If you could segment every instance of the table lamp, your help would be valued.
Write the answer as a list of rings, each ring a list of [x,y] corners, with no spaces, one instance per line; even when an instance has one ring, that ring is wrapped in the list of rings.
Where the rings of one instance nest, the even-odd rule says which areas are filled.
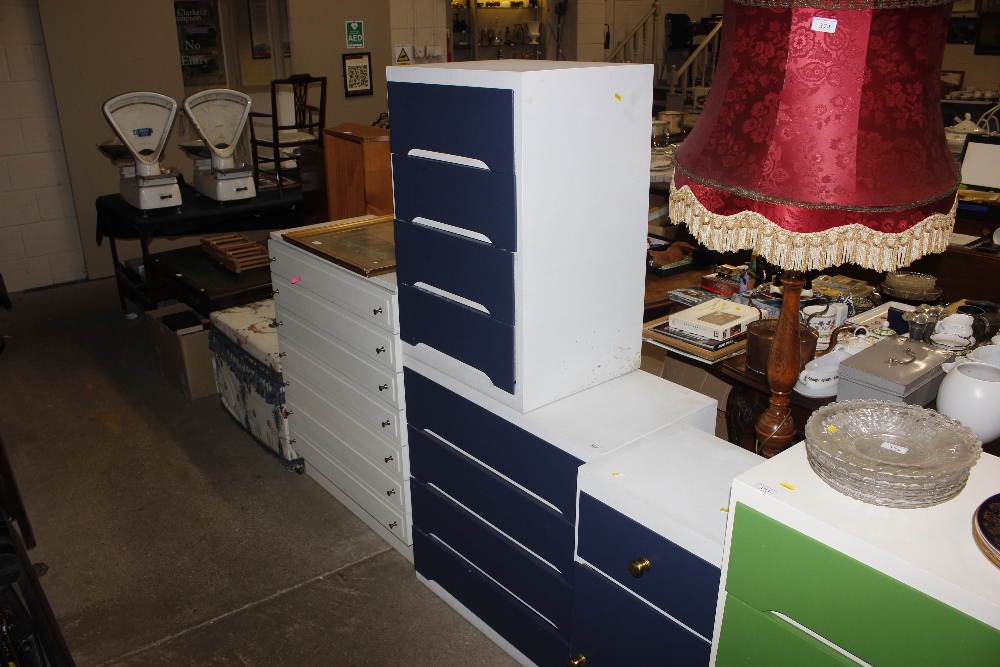
[[[946,250],[955,217],[958,170],[945,141],[939,97],[940,71],[952,3],[933,0],[726,0],[717,72],[706,105],[691,134],[677,150],[669,206],[671,221],[685,224],[703,245],[722,252],[751,249],[782,270],[783,302],[768,364],[770,405],[755,425],[760,452],[768,458],[791,444],[796,430],[790,412],[790,394],[800,369],[798,337],[800,295],[806,272],[849,263],[880,271],[895,271],[924,255]]]

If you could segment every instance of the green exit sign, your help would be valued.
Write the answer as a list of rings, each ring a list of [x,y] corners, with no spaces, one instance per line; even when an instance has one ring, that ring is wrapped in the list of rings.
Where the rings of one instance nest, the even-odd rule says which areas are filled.
[[[363,21],[346,21],[346,44],[347,48],[364,48]]]

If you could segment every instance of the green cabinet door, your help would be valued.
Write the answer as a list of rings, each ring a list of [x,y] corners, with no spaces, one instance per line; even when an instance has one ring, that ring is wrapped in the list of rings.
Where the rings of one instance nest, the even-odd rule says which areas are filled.
[[[1000,631],[784,525],[742,504],[737,502],[726,585],[726,592],[762,612],[776,611],[859,658],[878,667],[911,667],[922,665],[977,667],[998,667],[1000,663]]]

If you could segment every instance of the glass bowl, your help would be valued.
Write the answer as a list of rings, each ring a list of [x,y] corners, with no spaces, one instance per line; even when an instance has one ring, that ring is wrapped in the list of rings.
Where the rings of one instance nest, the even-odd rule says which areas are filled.
[[[845,472],[891,481],[917,483],[922,480],[929,483],[959,476],[975,464],[982,452],[981,442],[970,429],[936,411],[909,404],[872,400],[851,400],[827,405],[814,412],[805,425],[806,440],[815,455]]]
[[[936,285],[937,278],[932,275],[913,272],[891,272],[886,274],[884,284],[895,291],[914,293],[924,293],[934,289]]]

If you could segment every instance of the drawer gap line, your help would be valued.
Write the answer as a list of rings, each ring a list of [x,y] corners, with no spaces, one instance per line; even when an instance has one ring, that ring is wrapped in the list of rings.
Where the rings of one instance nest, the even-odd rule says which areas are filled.
[[[552,628],[558,631],[560,630],[556,625],[530,605],[502,584],[456,550],[434,533],[430,533],[438,543],[445,547],[485,577],[494,583],[535,614],[542,620],[549,624]]]
[[[433,489],[464,510],[484,524],[495,530],[499,534],[525,551],[533,556],[542,563],[561,575],[566,576],[559,569],[526,546],[520,542],[514,539],[501,529],[469,508],[458,500],[436,485],[432,483],[427,483],[426,486]]]
[[[423,432],[431,436],[440,442],[450,447],[458,453],[488,470],[510,484],[516,487],[533,498],[547,506],[562,516],[566,515],[556,506],[502,473],[476,458],[439,435],[430,429],[422,429]]]

